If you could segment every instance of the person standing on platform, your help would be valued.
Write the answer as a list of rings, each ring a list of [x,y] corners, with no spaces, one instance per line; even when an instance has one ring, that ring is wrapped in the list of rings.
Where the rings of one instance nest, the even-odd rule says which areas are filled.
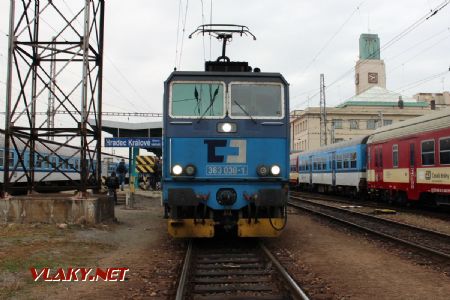
[[[128,171],[127,167],[126,167],[124,159],[121,159],[121,161],[117,167],[116,170],[117,174],[118,174],[120,186],[122,192],[124,190],[125,176]]]
[[[107,178],[105,183],[108,189],[108,195],[109,197],[113,197],[114,201],[114,202],[117,206],[117,195],[116,190],[119,186],[119,180],[116,176],[116,174],[117,173],[113,172],[110,174],[112,175]]]

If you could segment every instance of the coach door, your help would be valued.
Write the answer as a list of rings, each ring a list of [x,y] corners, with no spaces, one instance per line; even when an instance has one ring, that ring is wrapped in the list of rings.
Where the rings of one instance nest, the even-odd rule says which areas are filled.
[[[336,185],[336,153],[334,152],[332,152],[331,157],[331,168],[332,182],[332,186],[335,187]]]
[[[313,174],[312,176],[313,170],[313,160],[312,156],[309,156],[309,181],[310,187],[312,187],[313,179]]]
[[[377,182],[379,184],[383,182],[383,160],[382,149],[382,145],[378,145],[374,147],[375,153],[375,182]]]
[[[409,145],[409,171],[410,189],[413,190],[414,190],[415,186],[416,175],[415,164],[415,145],[412,141]]]

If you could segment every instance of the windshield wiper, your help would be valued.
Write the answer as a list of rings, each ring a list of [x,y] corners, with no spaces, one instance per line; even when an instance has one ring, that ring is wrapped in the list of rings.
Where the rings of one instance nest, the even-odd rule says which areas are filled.
[[[254,124],[257,124],[256,120],[255,120],[249,112],[245,109],[235,100],[233,100],[235,104],[237,104],[240,109],[249,117]]]
[[[200,109],[201,99],[199,99],[199,95],[196,87],[196,85],[194,91],[194,96],[197,104],[196,106],[198,113],[199,115],[200,113]],[[194,110],[195,112],[195,109]]]
[[[214,96],[213,94],[212,98],[210,94],[210,104],[204,112],[197,121],[198,124],[203,118],[209,110],[210,110],[214,103],[217,95],[218,95],[219,89],[219,85],[218,85],[214,92]]]

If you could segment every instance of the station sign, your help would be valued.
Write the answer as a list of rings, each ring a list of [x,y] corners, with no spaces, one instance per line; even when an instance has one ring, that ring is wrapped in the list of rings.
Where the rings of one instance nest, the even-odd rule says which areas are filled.
[[[126,137],[120,137],[118,138],[105,138],[104,142],[104,146],[107,147],[126,147],[131,148],[129,147],[150,148],[161,148],[162,146],[162,139],[160,138],[147,138],[141,137],[143,138],[137,137],[138,138]]]

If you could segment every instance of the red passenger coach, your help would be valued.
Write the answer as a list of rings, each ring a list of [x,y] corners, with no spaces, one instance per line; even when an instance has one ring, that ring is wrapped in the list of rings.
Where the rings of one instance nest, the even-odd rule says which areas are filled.
[[[367,172],[368,189],[372,196],[380,197],[384,200],[402,203],[421,200],[433,202],[437,204],[450,204],[450,110],[447,109],[405,121],[389,126],[381,128],[369,137],[367,144],[368,167]]]

